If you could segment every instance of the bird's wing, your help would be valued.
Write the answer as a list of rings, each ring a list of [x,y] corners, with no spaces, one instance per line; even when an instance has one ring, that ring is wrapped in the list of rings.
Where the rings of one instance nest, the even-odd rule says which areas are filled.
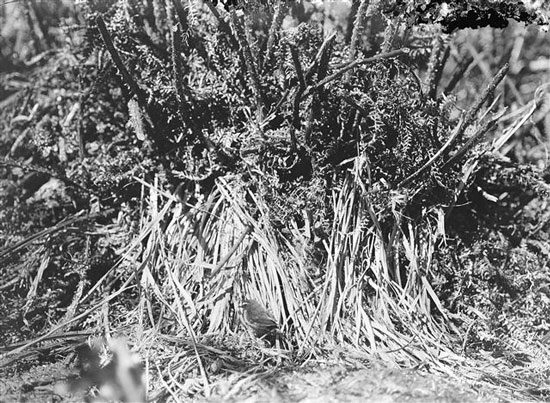
[[[278,328],[278,323],[270,313],[266,311],[257,314],[254,312],[249,319],[259,326],[267,328]]]

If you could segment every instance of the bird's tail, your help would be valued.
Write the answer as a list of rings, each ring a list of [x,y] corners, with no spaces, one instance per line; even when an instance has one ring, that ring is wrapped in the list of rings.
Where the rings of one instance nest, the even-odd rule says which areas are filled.
[[[288,343],[286,339],[285,334],[279,330],[276,330],[273,335],[274,343],[271,344],[277,348],[277,349],[281,349],[286,350],[288,347]]]

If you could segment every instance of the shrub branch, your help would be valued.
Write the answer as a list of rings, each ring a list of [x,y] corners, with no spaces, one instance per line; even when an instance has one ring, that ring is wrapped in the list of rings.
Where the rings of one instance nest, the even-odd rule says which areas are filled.
[[[502,115],[500,115],[486,122],[478,129],[474,135],[470,137],[462,147],[446,162],[444,164],[441,169],[442,171],[448,169],[454,164],[458,162],[466,153],[479,143],[479,142],[487,132],[493,128],[498,121]]]
[[[141,106],[145,106],[145,94],[143,91],[129,73],[113,43],[112,39],[102,17],[98,16],[96,20],[97,25],[104,43],[122,77],[124,82],[138,99]]]
[[[462,77],[474,60],[472,56],[467,57],[459,66],[449,81],[443,92],[444,95],[448,95],[453,91],[455,87],[458,82]]]
[[[487,100],[493,94],[496,87],[502,80],[505,76],[509,69],[509,65],[507,62],[497,73],[493,78],[491,82],[478,98],[472,107],[468,111],[458,130],[458,139],[461,138],[466,128],[471,124],[481,107]]]
[[[476,101],[472,107],[461,120],[459,124],[453,133],[439,151],[435,154],[420,168],[408,177],[399,183],[397,187],[403,187],[418,177],[434,164],[436,160],[444,154],[455,142],[460,140],[465,130],[471,123],[475,117],[475,116],[483,104],[494,91],[496,87],[504,77],[510,66],[506,63],[497,73],[491,82]]]
[[[354,20],[353,29],[350,41],[350,46],[349,50],[348,61],[353,61],[356,53],[359,40],[364,24],[369,4],[369,0],[361,0]]]
[[[239,52],[241,55],[241,60],[244,60],[246,69],[248,70],[248,76],[250,79],[254,97],[258,127],[261,133],[261,123],[263,120],[263,95],[261,90],[260,81],[255,62],[245,33],[241,21],[237,16],[236,12],[232,9],[231,14],[231,18],[234,32],[239,45]]]
[[[273,51],[276,41],[276,37],[278,32],[287,13],[289,8],[288,4],[286,0],[278,0],[275,6],[275,10],[272,22],[269,30],[265,56],[263,65],[264,69],[268,64],[272,57]]]
[[[437,35],[434,41],[428,66],[427,78],[425,87],[428,97],[435,99],[437,94],[437,89],[442,73],[444,67],[450,53],[450,47],[445,45],[444,41],[441,35]]]

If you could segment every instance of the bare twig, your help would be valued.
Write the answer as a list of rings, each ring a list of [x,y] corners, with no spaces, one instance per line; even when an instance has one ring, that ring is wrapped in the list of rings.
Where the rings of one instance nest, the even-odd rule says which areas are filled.
[[[278,111],[282,105],[286,100],[287,99],[290,92],[290,88],[287,88],[283,94],[280,99],[270,113],[270,115],[272,115],[278,112]]]
[[[76,290],[73,296],[72,301],[60,322],[66,322],[73,318],[75,314],[81,299],[85,285],[86,285],[87,281],[86,271],[89,270],[89,262],[84,265],[80,265],[77,272],[79,276],[79,282]],[[91,236],[87,234],[86,238],[85,249],[84,253],[87,260],[91,259],[90,258],[90,252]]]
[[[399,183],[397,187],[402,187],[406,185],[420,175],[425,171],[440,157],[446,152],[455,141],[458,137],[459,130],[460,126],[458,126],[448,139],[444,145],[420,168],[408,177]]]
[[[171,0],[174,8],[175,9],[178,20],[179,23],[181,27],[181,31],[184,33],[189,29],[188,18],[188,12],[183,6],[180,0]]]
[[[333,34],[328,37],[322,45],[319,51],[319,59],[317,71],[317,79],[322,80],[325,78],[328,71],[328,67],[330,59],[332,47],[332,43],[336,35],[337,34]],[[307,73],[306,76],[307,78]]]
[[[239,44],[237,40],[233,34],[230,25],[226,21],[220,14],[219,11],[210,0],[204,0],[204,2],[207,6],[217,21],[219,27],[224,34],[226,34],[225,37],[229,40],[229,44],[233,47],[234,51],[239,49]]]
[[[298,89],[294,98],[293,103],[292,123],[290,129],[291,146],[293,150],[297,150],[297,142],[296,131],[300,129],[300,118],[299,111],[301,95],[303,91],[301,89]]]
[[[388,58],[396,57],[409,52],[408,48],[403,48],[385,53],[382,53],[371,57],[358,60],[348,63],[335,72],[308,89],[304,92],[303,96],[307,96],[314,90],[318,89],[322,87],[328,83],[338,78],[348,71],[361,65]]]
[[[82,77],[79,76],[79,100],[78,102],[80,106],[78,111],[77,126],[77,133],[79,148],[79,157],[82,161],[86,156],[86,152],[85,141],[82,128],[83,124],[82,123],[83,118],[82,117],[82,113],[84,97],[83,93],[82,84]]]
[[[94,333],[90,331],[67,331],[67,332],[55,334],[44,338],[43,341],[59,339],[85,339]],[[22,346],[28,343],[28,341],[17,342],[9,345],[0,346],[0,351],[4,351],[6,352]]]
[[[173,7],[169,5],[167,8],[168,19],[172,27],[171,32],[171,54],[173,71],[172,72],[174,87],[175,86],[178,105],[178,112],[182,123],[189,123],[188,108],[186,109],[187,101],[190,97],[189,89],[184,86],[183,80],[184,66],[181,58],[182,48],[182,28],[181,21],[176,21],[176,16],[173,12]],[[178,1],[172,1],[173,5]]]
[[[216,267],[215,267],[210,276],[211,278],[216,276],[227,262],[228,262],[231,257],[235,252],[243,241],[246,236],[252,231],[252,227],[251,225],[247,225],[247,226],[241,235],[235,243],[231,249],[220,261]]]
[[[437,87],[439,86],[443,72],[443,70],[446,64],[450,54],[450,48],[451,47],[447,46],[444,51],[439,63],[432,82],[433,90],[433,94],[432,98],[435,98],[437,93]]]
[[[164,2],[161,0],[152,0],[153,16],[157,32],[162,33],[163,31],[163,26],[164,22],[163,20],[165,15],[165,11],[162,4]]]
[[[366,110],[358,104],[355,101],[351,96],[345,95],[344,94],[343,99],[343,100],[358,111],[365,119],[369,119],[369,114],[367,110]]]
[[[155,12],[154,7],[153,0],[146,0],[144,8],[144,17],[153,33],[158,33],[158,29],[156,25],[155,16]]]
[[[325,39],[318,52],[314,60],[307,69],[304,75],[306,81],[312,78],[316,71],[317,73],[317,79],[321,80],[325,78],[329,63],[331,46],[336,34],[332,34]],[[272,110],[270,114],[271,115],[277,112],[288,97],[289,93],[292,88],[292,87],[286,89],[281,98],[276,105]],[[302,96],[303,99],[303,93]]]
[[[357,11],[355,18],[353,30],[351,38],[349,51],[348,56],[348,62],[352,62],[355,58],[357,53],[357,49],[360,39],[362,35],[362,31],[366,30],[365,25],[367,18],[372,17],[377,10],[379,6],[380,0],[362,0]],[[345,79],[343,80],[347,82],[351,78],[351,74],[346,73]],[[365,36],[369,37],[369,33],[367,31]]]

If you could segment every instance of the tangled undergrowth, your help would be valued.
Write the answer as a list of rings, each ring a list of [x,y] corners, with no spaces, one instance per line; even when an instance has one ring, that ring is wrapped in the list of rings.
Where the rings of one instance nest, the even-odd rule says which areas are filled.
[[[1,198],[2,268],[2,365],[6,371],[20,371],[37,358],[53,362],[89,335],[125,335],[148,364],[149,396],[183,398],[214,393],[216,383],[238,368],[246,380],[246,370],[298,365],[310,359],[328,356],[336,345],[360,361],[375,358],[407,367],[415,366],[499,388],[503,396],[548,398],[549,277],[547,208],[549,187],[538,145],[550,136],[548,81],[531,63],[537,57],[549,59],[547,41],[536,29],[517,35],[518,26],[449,34],[464,10],[413,15],[413,1],[398,16],[383,2],[355,1],[346,21],[334,21],[330,32],[323,9],[283,2],[247,9],[216,7],[212,1],[129,1],[106,6],[83,1],[78,10],[26,3],[10,10],[28,18],[0,43],[18,63],[2,75],[0,146],[6,157],[0,163],[3,191]],[[263,302],[280,322],[287,341],[286,350],[269,350],[242,337],[238,306],[249,297]],[[524,22],[545,22],[545,13],[521,6],[505,14]],[[18,31],[32,38],[30,49],[17,45]],[[78,26],[60,26],[63,12],[75,22]],[[481,15],[478,26],[493,25]],[[416,27],[418,21],[443,24]]]

